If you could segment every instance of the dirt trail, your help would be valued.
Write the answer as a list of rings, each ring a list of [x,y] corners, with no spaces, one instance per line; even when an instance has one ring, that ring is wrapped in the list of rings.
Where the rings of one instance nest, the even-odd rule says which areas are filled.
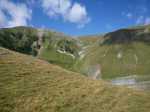
[[[101,73],[100,69],[96,69],[95,73],[93,75],[93,79],[97,79]]]
[[[100,79],[101,77],[101,68],[99,64],[95,65],[92,65],[88,67],[88,73],[87,73],[89,77],[91,77],[93,79]]]

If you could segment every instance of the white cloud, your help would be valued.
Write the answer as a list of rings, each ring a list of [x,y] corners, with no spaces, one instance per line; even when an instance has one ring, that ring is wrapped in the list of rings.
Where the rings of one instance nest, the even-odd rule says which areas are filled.
[[[0,3],[0,11],[3,16],[0,16],[0,20],[3,20],[4,21],[2,25],[0,22],[0,27],[12,27],[16,26],[27,25],[29,19],[30,21],[32,12],[30,9],[29,10],[25,4],[21,3],[16,4],[8,0],[1,0]]]
[[[47,14],[51,17],[59,15],[65,15],[67,13],[71,6],[71,2],[67,0],[42,0],[42,6]]]
[[[26,4],[28,5],[32,5],[36,3],[38,1],[34,0],[25,0]]]
[[[146,24],[144,25],[150,24],[150,17],[143,16],[139,16],[136,21],[136,24]]]
[[[137,25],[139,25],[150,24],[150,16],[147,15],[149,15],[148,11],[148,7],[146,3],[148,2],[146,2],[147,0],[142,1],[144,0],[139,1],[141,0],[139,0],[137,4],[131,7],[129,8],[131,9],[126,9],[129,11],[124,11],[121,13],[123,17],[125,17],[129,19],[135,23]]]
[[[136,24],[143,24],[144,20],[144,16],[139,16],[136,21]]]
[[[145,20],[145,24],[148,25],[146,24],[150,24],[150,17],[147,17]]]
[[[65,18],[71,22],[75,23],[79,23],[78,22],[82,24],[83,21],[84,23],[89,21],[89,18],[87,18],[87,14],[86,9],[85,7],[80,5],[79,3],[75,3],[72,7],[69,12],[66,16]]]
[[[78,24],[78,27],[84,27],[84,25],[88,23],[90,20],[87,13],[86,7],[78,3],[72,3],[71,0],[41,0],[43,9],[44,9],[44,13],[45,11],[47,15],[52,18],[55,17],[62,17],[65,21],[69,21],[69,22]]]
[[[3,27],[5,25],[6,21],[6,17],[4,13],[0,10],[0,27]]]
[[[133,13],[129,12],[122,12],[122,14],[121,12],[122,16],[129,18],[127,19],[132,19],[133,17]]]
[[[129,12],[125,15],[130,19],[133,17],[132,13]]]

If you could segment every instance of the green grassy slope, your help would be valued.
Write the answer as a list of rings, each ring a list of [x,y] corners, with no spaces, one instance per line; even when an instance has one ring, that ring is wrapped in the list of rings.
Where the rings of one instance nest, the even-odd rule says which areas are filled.
[[[101,65],[102,77],[103,78],[112,78],[124,76],[133,75],[150,75],[149,72],[150,74],[150,46],[144,43],[136,42],[135,43],[129,44],[123,44],[107,45],[99,46],[99,45],[91,47],[88,51],[87,55],[85,57],[82,65],[83,69],[84,69],[90,65],[94,65],[99,64]]]
[[[38,29],[27,27],[19,27],[4,29],[0,29],[0,46],[14,50],[22,53],[35,55],[39,58],[47,61],[53,64],[58,65],[65,68],[69,70],[75,71],[86,75],[93,74],[93,67],[98,66],[101,73],[101,77],[105,79],[110,79],[123,76],[133,75],[146,76],[150,77],[149,72],[150,74],[150,60],[149,62],[150,54],[150,24],[145,26],[141,26],[123,29],[108,33],[104,35],[82,36],[77,39],[71,38],[71,37],[61,33],[52,31],[50,30]]]
[[[102,81],[98,81],[89,79],[79,74],[68,71],[54,65],[48,64],[47,62],[25,55],[14,52],[1,48],[0,49],[0,112],[149,112],[150,108],[150,96],[145,93],[138,91],[136,91],[122,87],[115,87]]]
[[[72,69],[72,66],[76,61],[77,60],[68,55],[60,53],[55,49],[52,47],[48,47],[50,48],[45,48],[40,55],[39,58],[47,61],[50,63],[58,65],[63,67],[67,69]]]
[[[58,65],[67,69],[72,70],[73,68],[73,66],[77,60],[78,56],[79,58],[78,52],[80,49],[80,47],[75,39],[70,38],[66,39],[67,38],[61,38],[61,39],[53,41],[51,44],[51,41],[50,43],[48,39],[44,42],[42,47],[44,48],[42,49],[40,54],[37,56],[41,59],[46,60],[51,63]],[[60,51],[62,52],[59,52]]]
[[[13,50],[23,53],[30,54],[32,54],[32,46],[33,42],[38,40],[37,34],[37,30],[34,29],[29,27],[16,27],[14,28],[4,28],[0,29],[0,46]]]
[[[73,65],[76,59],[72,59],[74,58],[70,55],[74,55],[75,58],[79,57],[78,56],[78,50],[80,50],[80,46],[78,44],[76,40],[62,33],[56,32],[51,30],[43,29],[39,29],[28,27],[16,27],[12,28],[4,28],[0,29],[0,46],[16,51],[27,54],[33,55],[45,60],[49,61],[51,63],[56,64],[68,69],[72,69],[72,65]],[[56,50],[64,51],[67,53],[61,53]]]
[[[90,45],[95,43],[101,39],[102,35],[91,35],[87,36],[81,36],[77,38],[85,45]]]
[[[82,65],[80,62],[80,72],[87,74],[87,68],[91,66],[92,65],[100,65],[101,74],[102,78],[106,79],[110,79],[112,78],[126,76],[130,75],[149,76],[149,81],[150,79],[150,31],[150,27],[149,25],[144,27],[144,26],[133,29],[124,29],[109,33],[102,37],[98,44],[91,45],[86,51],[86,55],[82,61]]]

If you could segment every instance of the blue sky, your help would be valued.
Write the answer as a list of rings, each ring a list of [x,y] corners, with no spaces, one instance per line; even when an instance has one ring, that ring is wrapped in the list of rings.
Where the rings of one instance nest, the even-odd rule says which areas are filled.
[[[52,29],[63,32],[67,34],[76,36],[77,35],[81,35],[98,34],[107,32],[126,27],[137,25],[149,24],[150,22],[150,0],[0,0],[0,27],[11,27],[23,25],[26,26],[32,26],[40,28],[47,28]]]

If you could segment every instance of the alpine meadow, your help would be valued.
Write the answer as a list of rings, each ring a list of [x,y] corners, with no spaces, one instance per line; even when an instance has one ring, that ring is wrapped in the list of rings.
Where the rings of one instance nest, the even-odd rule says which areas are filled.
[[[73,0],[26,0],[22,1],[16,0],[0,0],[0,112],[150,112],[150,4],[150,0],[135,0],[131,1],[125,0],[111,0],[113,1],[105,0],[94,1],[90,0],[85,1]]]

